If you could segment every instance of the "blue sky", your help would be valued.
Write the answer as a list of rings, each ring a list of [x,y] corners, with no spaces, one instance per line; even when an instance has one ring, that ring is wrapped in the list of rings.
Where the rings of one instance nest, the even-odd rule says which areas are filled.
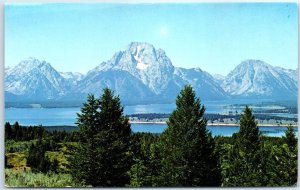
[[[295,69],[297,68],[298,51],[297,14],[297,4],[293,3],[222,3],[176,4],[102,4],[97,4],[6,4],[5,9],[5,61],[6,67],[12,67],[28,57],[34,57],[48,62],[59,71],[75,71],[85,73],[102,62],[110,59],[115,52],[125,49],[130,42],[147,42],[152,44],[157,48],[164,49],[167,55],[175,66],[189,68],[198,67],[213,74],[219,73],[225,75],[243,60],[248,59],[260,59],[272,65]]]

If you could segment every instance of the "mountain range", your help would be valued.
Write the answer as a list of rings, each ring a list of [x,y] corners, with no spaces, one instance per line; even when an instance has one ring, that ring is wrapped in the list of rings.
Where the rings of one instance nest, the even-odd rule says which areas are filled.
[[[157,49],[150,44],[146,43],[132,42],[125,49],[114,54],[110,60],[101,63],[96,67],[91,70],[85,75],[79,73],[65,72],[60,72],[53,68],[50,63],[33,58],[22,61],[13,68],[5,68],[5,102],[34,101],[76,101],[81,102],[85,101],[87,94],[94,94],[99,97],[104,87],[108,87],[115,91],[120,97],[125,104],[169,103],[174,103],[177,95],[184,85],[191,84],[194,88],[198,96],[203,100],[223,100],[245,98],[251,99],[290,100],[296,100],[298,88],[297,82],[298,70],[287,69],[279,67],[275,67],[260,60],[244,60],[226,76],[218,75],[212,75],[198,68],[189,69],[176,67],[175,68],[163,49]]]

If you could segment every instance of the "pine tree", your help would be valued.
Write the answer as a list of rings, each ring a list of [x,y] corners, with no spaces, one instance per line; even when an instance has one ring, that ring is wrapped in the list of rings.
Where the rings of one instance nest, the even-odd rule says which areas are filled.
[[[59,171],[59,163],[57,159],[54,159],[50,165],[49,168],[49,170],[55,173],[58,173]]]
[[[13,125],[13,130],[12,128],[13,131],[15,140],[20,140],[22,136],[22,133],[21,128],[18,122],[15,122]]]
[[[79,129],[78,135],[79,139],[79,146],[74,155],[70,158],[70,162],[71,168],[70,168],[73,178],[80,182],[84,181],[87,183],[91,184],[96,175],[94,166],[96,165],[96,159],[95,161],[96,153],[95,151],[96,147],[94,137],[94,135],[97,131],[97,129],[100,124],[99,113],[98,114],[99,104],[99,100],[95,99],[94,95],[88,95],[86,104],[85,102],[81,109],[81,113],[77,114],[78,118],[77,122]]]
[[[234,141],[234,145],[227,145],[227,154],[224,155],[222,159],[222,166],[223,186],[243,187],[250,186],[260,186],[261,177],[261,167],[260,148],[260,134],[254,116],[252,115],[252,111],[247,105],[245,109],[241,115],[240,122],[240,129],[238,133],[233,135]]]
[[[158,186],[160,162],[159,152],[156,146],[157,136],[153,134],[149,133],[137,133],[132,137],[134,137],[132,146],[133,146],[134,159],[134,163],[131,168],[130,173],[130,179],[131,177],[130,186],[133,187],[154,187]]]
[[[31,166],[32,171],[37,172],[44,172],[44,173],[48,172],[49,169],[51,164],[49,158],[45,155],[47,148],[47,143],[44,142],[40,139],[39,139],[36,144],[37,145],[32,144],[29,149],[27,160],[27,164],[30,168]]]
[[[11,139],[13,136],[12,132],[12,128],[9,122],[6,122],[5,125],[5,139]]]
[[[297,150],[297,139],[295,135],[294,129],[292,125],[289,125],[287,128],[286,133],[285,131],[285,136],[283,138],[284,141],[288,146],[290,150],[290,151],[294,151]]]
[[[210,134],[206,128],[207,120],[203,117],[205,110],[204,106],[201,106],[199,97],[197,99],[195,92],[191,86],[187,85],[179,94],[176,101],[176,108],[171,114],[167,123],[168,126],[166,130],[161,134],[160,145],[162,157],[162,171],[161,171],[163,186],[220,186],[220,173],[218,167],[218,159],[214,153],[214,141]]]
[[[123,115],[123,108],[121,105],[119,97],[115,97],[112,91],[105,87],[102,97],[99,99],[95,99],[93,95],[88,96],[88,100],[81,109],[81,113],[78,116],[79,136],[80,140],[79,144],[79,148],[71,160],[71,172],[74,178],[78,181],[82,181],[93,186],[103,186],[108,187],[115,186],[122,187],[129,183],[130,179],[128,173],[132,163],[132,156],[130,153],[130,146],[131,130],[128,118]]]
[[[278,150],[280,150],[275,144],[275,146],[270,143],[271,142],[266,141],[265,142],[261,142],[261,146],[258,152],[259,154],[260,160],[258,164],[259,164],[259,168],[260,172],[258,173],[259,183],[262,187],[269,186],[278,186],[282,185],[282,181],[281,174],[277,171],[281,170],[278,166],[278,159],[277,159],[280,154],[278,154]]]
[[[282,148],[285,156],[283,157],[286,157],[282,160],[284,164],[286,173],[286,181],[288,186],[296,185],[297,181],[297,177],[298,171],[297,172],[298,166],[297,162],[298,160],[297,140],[294,130],[294,129],[292,125],[289,125],[286,132],[285,131],[285,135],[283,138],[285,144],[284,144]]]
[[[259,129],[257,126],[257,124],[251,110],[247,105],[244,111],[242,115],[241,113],[240,124],[240,132],[239,130],[237,141],[238,139],[237,145],[240,149],[241,150],[247,153],[251,153],[254,152],[259,149],[260,141]]]
[[[5,157],[5,168],[8,168],[9,166],[8,162],[8,158],[6,154]]]

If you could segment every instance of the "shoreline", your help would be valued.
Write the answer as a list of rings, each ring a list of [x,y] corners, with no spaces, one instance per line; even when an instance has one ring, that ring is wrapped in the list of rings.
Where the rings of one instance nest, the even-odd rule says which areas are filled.
[[[165,121],[129,121],[129,124],[142,124],[146,125],[150,124],[157,125],[167,125],[167,122]],[[20,123],[18,124],[25,127],[32,127],[41,126],[47,128],[53,128],[57,127],[62,128],[67,127],[65,128],[74,127],[79,127],[75,125],[44,125],[40,124],[36,125],[24,125]],[[232,123],[207,123],[207,126],[211,126],[212,127],[217,126],[222,127],[239,126],[240,126],[240,124]],[[257,126],[260,127],[287,127],[290,125],[288,124],[272,124],[268,123],[266,124],[262,124],[258,123]],[[292,124],[292,127],[296,128],[297,126],[298,128],[298,123],[296,124]],[[13,126],[13,123],[12,124]]]
[[[159,125],[166,124],[166,122],[162,121],[155,122],[153,121],[148,122],[142,121],[129,121],[130,124],[155,124]],[[230,126],[240,126],[239,124],[231,123],[233,124],[225,123],[207,123],[207,126],[225,126],[223,127]],[[286,127],[290,125],[286,124],[283,124],[279,125],[273,124],[257,124],[258,127],[262,126],[267,127],[272,127],[276,126],[281,127]],[[291,125],[294,127],[298,127],[298,125]]]

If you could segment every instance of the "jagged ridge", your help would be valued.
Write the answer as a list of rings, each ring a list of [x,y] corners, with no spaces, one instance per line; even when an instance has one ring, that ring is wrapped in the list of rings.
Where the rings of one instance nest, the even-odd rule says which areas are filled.
[[[153,45],[146,43],[133,42],[128,45],[125,50],[115,53],[111,59],[100,64],[85,75],[78,73],[56,71],[49,63],[33,58],[20,62],[16,67],[12,68],[6,69],[5,84],[6,100],[35,100],[39,99],[44,100],[57,100],[61,99],[66,100],[71,99],[73,100],[84,101],[87,94],[92,93],[99,95],[104,87],[110,87],[118,94],[125,103],[139,104],[144,103],[165,103],[174,102],[176,96],[182,87],[187,84],[191,84],[195,89],[198,95],[204,100],[221,100],[233,97],[237,98],[241,97],[254,98],[260,97],[275,98],[293,98],[297,97],[297,71],[278,67],[274,67],[260,60],[248,60],[244,61],[240,64],[224,78],[224,77],[216,75],[216,78],[199,68],[187,69],[174,67],[164,51],[160,49],[155,49]]]

